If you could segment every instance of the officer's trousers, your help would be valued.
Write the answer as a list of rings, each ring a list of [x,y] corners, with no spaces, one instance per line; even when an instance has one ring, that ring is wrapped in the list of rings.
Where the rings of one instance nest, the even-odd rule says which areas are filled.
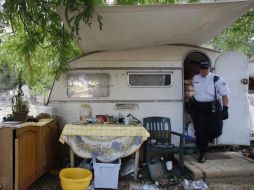
[[[200,153],[204,153],[208,150],[208,146],[209,142],[211,142],[222,134],[222,130],[223,122],[220,116],[220,112],[212,113],[211,104],[211,102],[200,102],[194,101],[196,102],[192,105],[191,114],[194,126],[196,139],[196,145]]]

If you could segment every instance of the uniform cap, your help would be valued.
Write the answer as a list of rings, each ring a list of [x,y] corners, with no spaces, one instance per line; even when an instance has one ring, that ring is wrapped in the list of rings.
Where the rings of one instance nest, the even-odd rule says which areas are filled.
[[[200,61],[199,63],[199,67],[202,68],[202,67],[205,68],[210,68],[211,66],[211,65],[210,61]]]

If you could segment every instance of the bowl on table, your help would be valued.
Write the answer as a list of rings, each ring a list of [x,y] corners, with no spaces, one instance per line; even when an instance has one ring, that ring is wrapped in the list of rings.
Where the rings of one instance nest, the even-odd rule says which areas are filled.
[[[96,115],[96,120],[100,123],[108,122],[107,121],[108,116],[106,115]]]

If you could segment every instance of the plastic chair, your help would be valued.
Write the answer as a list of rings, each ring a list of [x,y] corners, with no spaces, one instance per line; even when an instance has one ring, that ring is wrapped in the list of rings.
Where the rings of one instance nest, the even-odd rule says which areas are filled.
[[[180,175],[183,176],[184,172],[184,162],[183,145],[184,135],[173,131],[171,131],[171,125],[170,118],[160,117],[148,117],[143,119],[143,124],[146,129],[150,133],[150,137],[148,141],[146,143],[145,152],[145,158],[147,163],[150,163],[150,154],[153,152],[163,154],[172,154],[179,153],[180,162],[179,163],[180,171]],[[179,146],[175,146],[175,145],[171,143],[171,136],[173,135],[177,135],[180,139]]]

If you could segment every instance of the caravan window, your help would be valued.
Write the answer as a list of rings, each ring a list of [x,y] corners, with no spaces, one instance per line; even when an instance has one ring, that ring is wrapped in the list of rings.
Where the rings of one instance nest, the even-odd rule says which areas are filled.
[[[135,87],[165,87],[170,86],[171,82],[171,73],[130,73],[128,74],[129,78],[129,85]]]
[[[110,92],[110,77],[108,74],[104,73],[80,73],[78,74],[69,74],[67,80],[67,93],[68,97],[77,98],[85,98],[104,97],[108,97]]]

